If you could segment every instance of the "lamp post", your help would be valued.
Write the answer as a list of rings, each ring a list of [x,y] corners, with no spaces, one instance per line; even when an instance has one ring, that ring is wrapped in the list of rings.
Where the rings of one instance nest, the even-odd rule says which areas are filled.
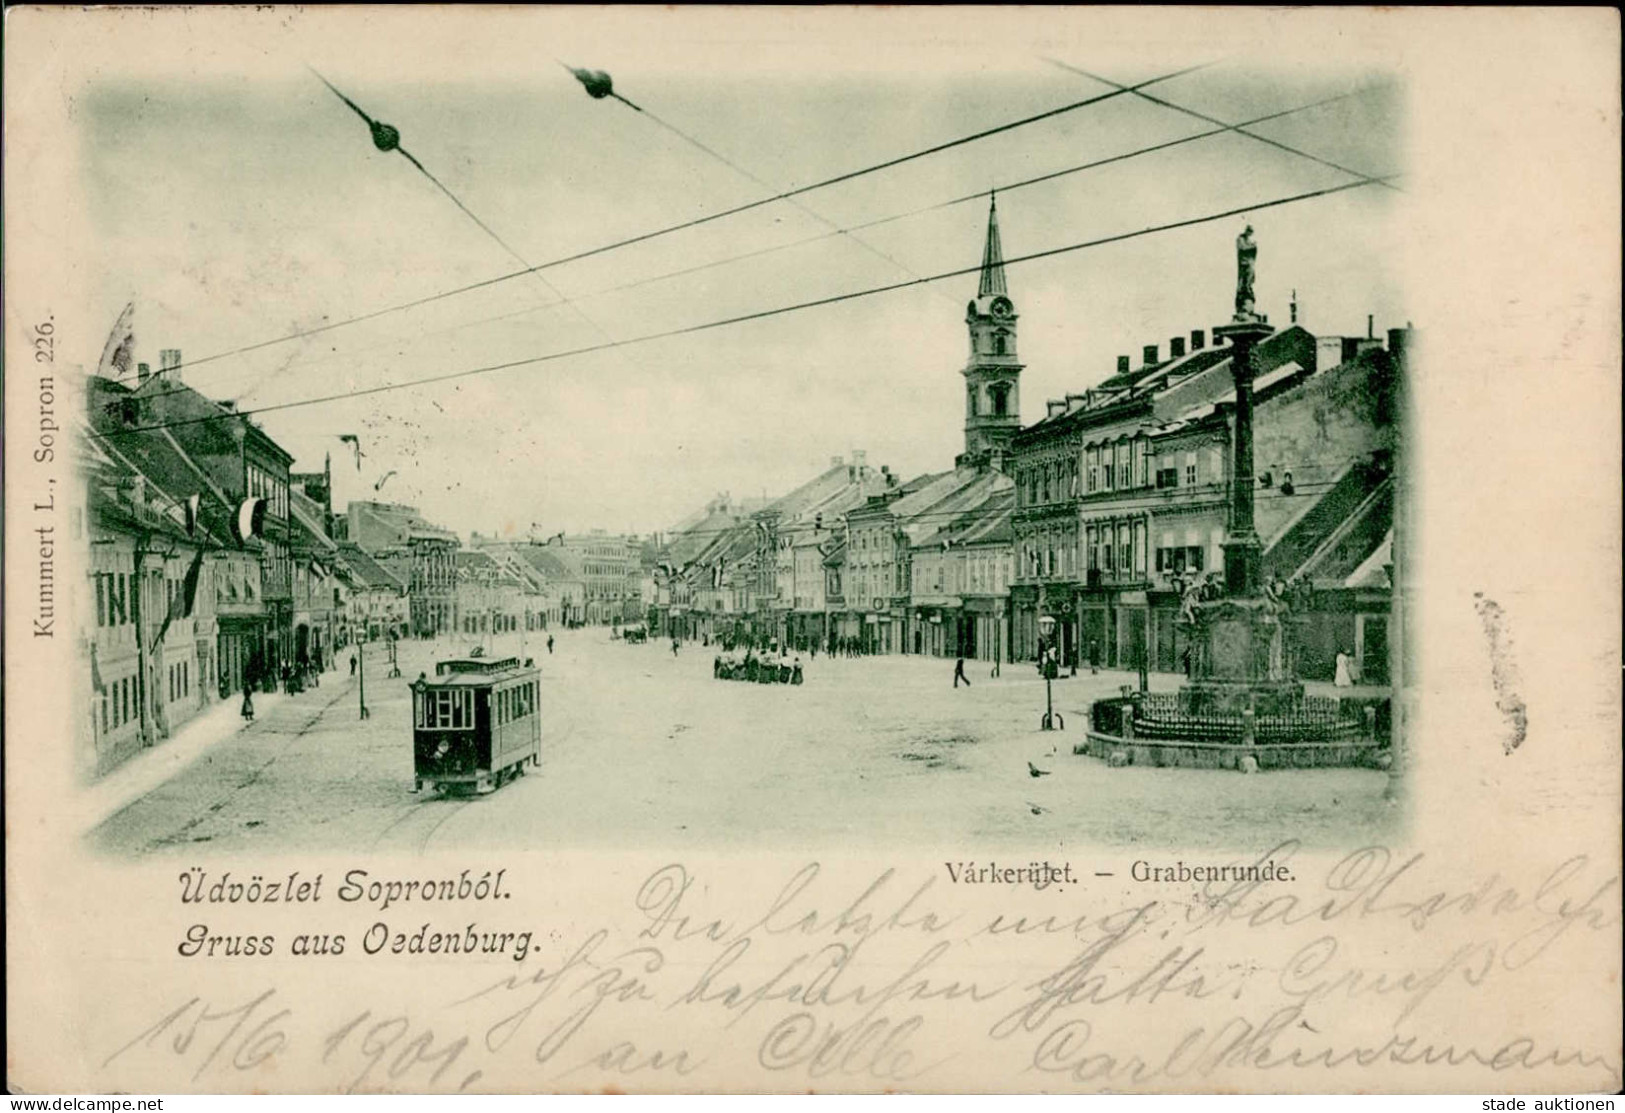
[[[1053,709],[1052,684],[1055,673],[1055,664],[1051,656],[1052,650],[1052,638],[1056,624],[1056,619],[1049,615],[1039,617],[1039,626],[1041,638],[1041,667],[1046,683],[1046,711],[1041,721],[1041,729],[1047,731],[1064,728],[1064,718],[1056,714]]]
[[[358,673],[359,677],[358,690],[358,696],[359,718],[363,720],[371,717],[365,702],[365,647],[367,643],[364,639],[357,643],[356,651],[358,659]]]

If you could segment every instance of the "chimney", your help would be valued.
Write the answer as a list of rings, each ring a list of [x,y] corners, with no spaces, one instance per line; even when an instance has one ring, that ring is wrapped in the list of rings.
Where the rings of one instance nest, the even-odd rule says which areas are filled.
[[[1150,345],[1145,345],[1143,349],[1143,363],[1147,366],[1153,365],[1159,362],[1158,357],[1158,345],[1152,344]]]
[[[1185,338],[1182,336],[1176,336],[1170,339],[1169,355],[1171,359],[1177,359],[1181,358],[1186,354],[1185,343]]]
[[[138,374],[138,385],[145,385],[151,376],[150,365],[143,362],[137,364]]]
[[[224,400],[217,403],[219,407],[229,413],[234,413],[236,410],[236,401]]]
[[[1193,352],[1202,350],[1205,346],[1204,330],[1200,329],[1193,329],[1190,335],[1190,350]]]
[[[1087,402],[1087,393],[1068,393],[1065,397],[1067,408],[1070,409],[1075,405],[1082,405]]]
[[[160,353],[160,372],[172,381],[178,383],[182,381],[181,371],[182,357],[181,349],[162,349]]]
[[[1117,357],[1117,374],[1121,375],[1128,374],[1131,369],[1131,357],[1127,355],[1121,355]]]
[[[1374,339],[1374,315],[1368,313],[1368,328],[1367,339]]]
[[[1298,320],[1298,305],[1295,287],[1291,293],[1291,300],[1289,304],[1289,323],[1296,324]]]
[[[1059,400],[1051,399],[1046,402],[1048,417],[1055,417],[1065,412],[1067,404],[1065,400]]]
[[[1388,348],[1395,365],[1401,369],[1405,368],[1407,364],[1407,353],[1409,334],[1409,328],[1389,328],[1388,333]]]
[[[864,466],[866,461],[866,450],[854,450],[851,452],[852,464],[861,468]]]

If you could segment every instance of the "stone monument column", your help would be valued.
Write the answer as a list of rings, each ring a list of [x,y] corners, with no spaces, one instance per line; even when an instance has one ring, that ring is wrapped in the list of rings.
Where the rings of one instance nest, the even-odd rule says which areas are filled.
[[[1232,483],[1232,502],[1224,550],[1226,593],[1233,597],[1254,597],[1262,593],[1262,543],[1256,532],[1254,510],[1253,408],[1254,350],[1256,344],[1276,331],[1255,310],[1253,286],[1257,249],[1250,224],[1236,241],[1238,278],[1234,317],[1229,324],[1214,329],[1215,338],[1231,342],[1231,371],[1235,386]]]
[[[1274,716],[1298,704],[1302,690],[1285,661],[1283,633],[1275,601],[1264,596],[1262,569],[1263,544],[1256,530],[1254,511],[1253,405],[1254,353],[1256,345],[1275,331],[1254,309],[1253,278],[1257,250],[1250,225],[1236,241],[1238,273],[1235,313],[1230,323],[1213,329],[1215,341],[1228,340],[1235,396],[1231,506],[1224,549],[1226,590],[1222,598],[1197,604],[1193,634],[1198,647],[1196,675],[1186,689],[1192,711],[1239,715],[1245,712]]]

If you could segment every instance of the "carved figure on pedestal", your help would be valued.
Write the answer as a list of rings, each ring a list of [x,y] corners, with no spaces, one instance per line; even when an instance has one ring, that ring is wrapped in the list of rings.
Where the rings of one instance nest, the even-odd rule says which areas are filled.
[[[1235,321],[1256,320],[1254,285],[1257,246],[1253,238],[1253,229],[1249,223],[1236,241],[1237,263],[1238,276],[1235,303]]]

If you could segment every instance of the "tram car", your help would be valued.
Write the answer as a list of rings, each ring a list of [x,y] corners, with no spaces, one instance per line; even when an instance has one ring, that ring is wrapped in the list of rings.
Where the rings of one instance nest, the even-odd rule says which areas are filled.
[[[530,659],[506,658],[455,659],[438,662],[433,679],[422,674],[411,684],[414,732],[414,790],[490,792],[540,762],[539,673]]]

